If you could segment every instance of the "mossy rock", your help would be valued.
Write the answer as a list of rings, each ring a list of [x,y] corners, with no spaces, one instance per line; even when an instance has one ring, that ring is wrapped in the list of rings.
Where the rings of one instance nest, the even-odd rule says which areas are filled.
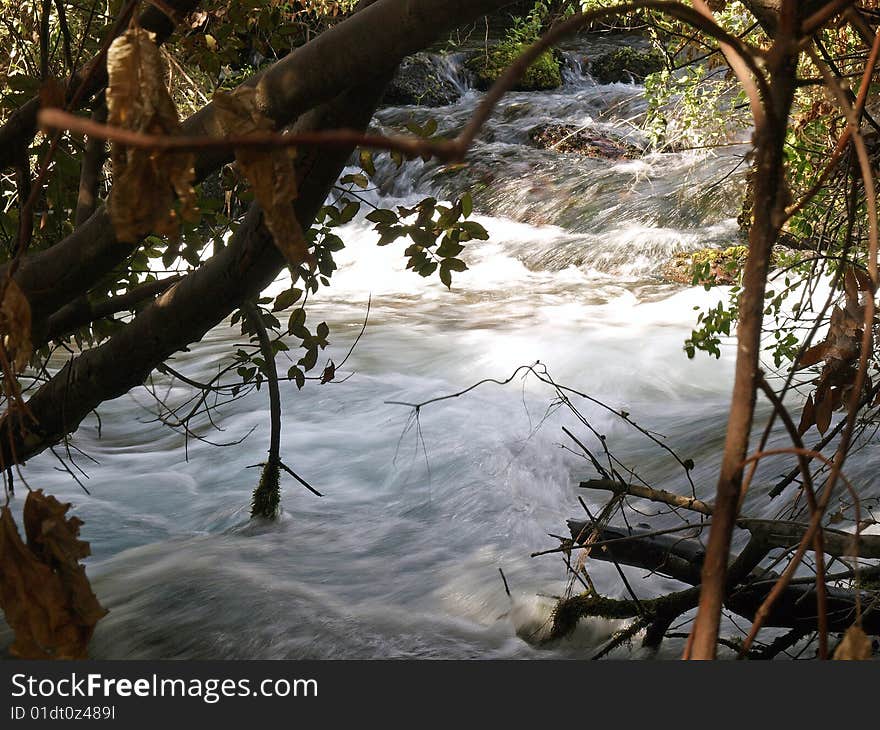
[[[488,53],[482,51],[475,54],[466,61],[467,68],[474,74],[476,87],[481,90],[486,90],[500,77],[507,68],[526,48],[525,44],[513,45],[501,43],[489,48]],[[549,50],[542,53],[527,70],[522,79],[512,89],[516,91],[542,91],[555,89],[561,86],[562,80],[560,60],[553,51]]]
[[[552,149],[559,152],[576,153],[589,157],[616,160],[637,158],[642,155],[642,150],[621,140],[597,133],[593,130],[581,128],[575,125],[559,124],[544,124],[531,129],[528,136],[534,145],[543,149]]]
[[[662,272],[663,277],[673,282],[691,285],[731,285],[737,282],[748,254],[748,246],[737,245],[724,249],[706,248],[691,252],[683,252],[675,255],[673,259],[664,266]]]
[[[404,59],[393,79],[389,84],[383,98],[383,104],[392,106],[415,105],[434,107],[449,105],[457,101],[461,95],[453,83],[439,72],[438,63],[436,59],[427,54],[419,53]]]
[[[649,74],[660,71],[664,65],[663,57],[657,50],[644,51],[626,47],[622,47],[598,57],[590,63],[590,74],[600,84],[636,82],[641,84]]]

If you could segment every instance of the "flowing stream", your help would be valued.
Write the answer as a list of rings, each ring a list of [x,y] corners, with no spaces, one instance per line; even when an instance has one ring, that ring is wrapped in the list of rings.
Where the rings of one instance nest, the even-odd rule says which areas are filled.
[[[87,568],[97,594],[110,613],[99,625],[91,649],[95,658],[525,658],[585,656],[616,628],[610,621],[585,622],[573,637],[542,648],[520,638],[547,624],[553,596],[566,591],[566,568],[559,554],[530,559],[529,553],[556,545],[548,533],[565,534],[565,518],[583,515],[578,495],[594,510],[607,495],[580,491],[576,484],[596,473],[561,430],[564,425],[599,454],[602,446],[569,410],[559,406],[552,388],[533,377],[516,377],[508,385],[484,384],[465,395],[413,409],[387,401],[416,403],[462,390],[484,378],[507,379],[518,366],[540,362],[556,381],[625,411],[696,466],[692,473],[699,496],[712,497],[732,380],[732,348],[728,342],[719,361],[702,354],[688,361],[682,347],[700,308],[727,296],[726,292],[664,283],[658,272],[675,252],[735,242],[741,173],[732,174],[746,148],[663,154],[616,162],[533,148],[527,130],[546,121],[576,124],[642,141],[637,128],[646,107],[642,87],[630,84],[596,85],[571,54],[562,89],[544,93],[512,93],[504,99],[474,150],[471,167],[455,172],[419,161],[380,168],[381,185],[366,197],[385,206],[474,190],[475,218],[491,232],[489,241],[470,243],[463,255],[470,270],[455,276],[452,290],[404,269],[403,243],[379,248],[371,224],[358,217],[340,232],[346,243],[332,285],[311,300],[308,321],[329,323],[331,345],[322,356],[340,363],[361,329],[369,297],[372,303],[367,330],[333,384],[283,385],[283,459],[325,495],[317,498],[283,475],[282,520],[269,526],[249,523],[249,500],[270,438],[266,389],[218,410],[219,434],[203,422],[199,432],[213,441],[243,443],[222,448],[189,439],[155,422],[152,398],[142,389],[102,406],[100,438],[96,419],[85,421],[73,442],[87,455],[71,452],[92,495],[85,495],[48,452],[26,466],[28,482],[73,503],[94,551]],[[601,406],[575,397],[572,401],[618,457],[658,487],[688,490],[683,470],[667,453]],[[474,110],[481,94],[465,87],[461,100],[447,108],[384,108],[375,123],[386,130],[433,117],[444,133],[454,133]],[[227,322],[173,362],[195,379],[210,378],[242,338]],[[626,595],[613,566],[593,561],[589,567],[598,588],[613,596]],[[679,586],[670,580],[627,569],[632,585],[644,597]],[[749,499],[752,515],[772,515],[780,507],[762,496]],[[466,85],[455,58],[449,61],[451,77]],[[190,392],[178,382],[167,395],[173,400]],[[509,581],[514,600],[506,596],[498,568]]]

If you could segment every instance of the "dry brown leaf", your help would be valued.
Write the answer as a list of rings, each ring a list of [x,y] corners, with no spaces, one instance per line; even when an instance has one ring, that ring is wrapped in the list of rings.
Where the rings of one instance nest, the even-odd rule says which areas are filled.
[[[195,218],[195,203],[193,157],[191,153],[136,149],[113,143],[111,153],[114,180],[109,209],[117,239],[122,242],[135,242],[146,233],[153,232],[175,238],[179,231],[179,221],[174,209],[174,196],[181,200],[181,216],[188,220]],[[179,131],[180,123],[176,109],[165,84],[165,66],[152,34],[140,28],[132,28],[112,42],[108,52],[107,63],[109,81],[107,89],[108,124],[146,134],[173,135]]]
[[[272,235],[275,244],[290,266],[296,268],[311,259],[303,231],[294,211],[293,202],[298,194],[293,159],[283,150],[266,150],[239,148],[235,150],[237,165],[250,184],[256,199],[263,211],[266,227]],[[260,111],[255,100],[257,90],[253,87],[240,87],[231,93],[218,92],[213,96],[219,124],[224,134],[243,135],[273,130],[273,124]]]
[[[78,540],[80,520],[65,517],[70,505],[61,503],[39,490],[28,494],[24,510],[24,520],[28,546],[23,543],[9,509],[4,506],[0,511],[0,602],[8,623],[15,633],[15,640],[10,650],[13,655],[28,659],[69,659],[84,658],[96,622],[106,614],[92,592],[80,560],[89,554],[89,544]]]
[[[813,346],[806,350],[797,361],[796,371],[816,364],[825,359],[827,349],[828,345],[824,342]]]
[[[801,436],[815,424],[815,406],[812,394],[810,394],[803,408],[801,420],[798,427],[798,434]]]
[[[834,655],[834,660],[865,660],[870,659],[872,652],[872,646],[871,641],[859,625],[853,624],[846,632],[841,642],[836,649]]]
[[[32,353],[31,328],[31,309],[27,299],[15,280],[10,278],[5,281],[5,288],[2,304],[0,304],[0,336],[2,336],[2,343],[16,371],[20,371],[27,365]]]
[[[824,435],[830,425],[832,418],[833,404],[833,400],[830,393],[825,393],[816,405],[815,412],[815,422],[820,434]]]
[[[82,521],[75,517],[66,518],[66,514],[71,507],[69,503],[62,504],[53,496],[43,494],[42,489],[28,493],[23,513],[24,526],[28,546],[41,561],[49,565],[59,576],[71,599],[71,607],[85,624],[93,627],[107,612],[100,604],[92,591],[83,566],[78,562],[90,555],[90,544],[78,538]]]
[[[845,301],[844,307],[835,305],[830,318],[828,332],[824,341],[809,348],[797,361],[794,369],[801,370],[824,361],[824,365],[818,378],[816,391],[805,406],[799,429],[801,435],[814,424],[823,435],[830,425],[833,411],[843,408],[850,396],[855,381],[864,325],[865,307],[861,302],[861,292],[866,284],[863,273],[853,267],[845,271],[843,278]]]

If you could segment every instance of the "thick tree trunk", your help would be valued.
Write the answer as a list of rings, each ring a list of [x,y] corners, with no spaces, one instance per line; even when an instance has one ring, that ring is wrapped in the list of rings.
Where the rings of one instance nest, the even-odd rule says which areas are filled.
[[[291,123],[307,110],[333,99],[350,88],[382,78],[392,73],[402,58],[429,45],[453,28],[509,4],[509,0],[379,0],[300,48],[248,82],[258,87],[263,111],[279,129]],[[24,258],[14,277],[31,304],[36,342],[41,339],[42,321],[63,306],[89,290],[130,255],[136,246],[117,243],[106,207],[102,206],[80,228],[51,248]],[[209,104],[183,123],[182,135],[219,135],[223,133],[215,117],[213,104]],[[215,150],[197,155],[196,176],[199,181],[231,159],[229,151]],[[0,268],[0,278],[5,275],[6,266]]]
[[[261,211],[254,205],[230,245],[172,288],[105,344],[81,354],[32,396],[27,405],[36,422],[23,430],[4,421],[0,442],[4,464],[25,460],[73,432],[84,417],[105,400],[117,397],[143,382],[156,365],[201,337],[246,299],[255,296],[273,280],[284,264],[263,225]],[[280,128],[301,116],[297,129],[364,128],[370,119],[378,93],[403,57],[430,44],[450,29],[509,4],[509,0],[379,0],[299,49],[248,83],[257,85],[263,110]],[[116,242],[106,209],[102,206],[85,224],[53,248],[25,259],[15,278],[31,302],[38,341],[48,316],[87,290],[128,256],[135,247]],[[306,230],[349,156],[345,150],[310,150],[300,155],[296,165],[302,181],[295,209]],[[184,123],[185,134],[221,135],[211,103]],[[228,159],[228,152],[211,152],[197,157],[197,174],[200,179]],[[309,107],[333,100],[329,105],[305,114]]]
[[[73,432],[84,417],[105,400],[116,398],[142,383],[156,366],[184,347],[196,341],[244,301],[258,295],[279,273],[286,263],[264,227],[261,209],[253,203],[244,221],[225,248],[154,301],[121,331],[103,344],[85,352],[68,363],[30,398],[27,405],[36,422],[25,429],[5,418],[0,431],[0,446],[5,464],[26,459]],[[303,228],[308,228],[346,162],[351,150],[306,150],[297,159],[300,195],[293,205]],[[331,129],[341,126],[361,130],[368,124],[385,84],[381,84],[341,95],[334,103],[305,115],[296,128],[300,130]]]

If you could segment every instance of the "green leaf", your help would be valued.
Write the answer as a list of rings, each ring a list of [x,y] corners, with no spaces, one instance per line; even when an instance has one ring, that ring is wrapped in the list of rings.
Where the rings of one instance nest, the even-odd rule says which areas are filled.
[[[485,228],[480,224],[474,221],[467,221],[460,224],[459,228],[469,234],[470,238],[480,240],[489,240],[489,235]]]
[[[462,214],[464,218],[468,218],[471,214],[473,210],[473,204],[472,197],[470,192],[466,192],[462,197],[460,201],[461,203]]]
[[[451,272],[447,266],[446,267],[447,260],[445,260],[441,263],[439,273],[439,277],[442,283],[449,289],[451,289],[452,277]]]
[[[368,187],[369,183],[368,178],[364,175],[359,173],[357,174],[351,174],[343,176],[340,180],[340,183],[345,184],[353,184],[363,189]]]
[[[446,236],[441,245],[437,249],[435,253],[442,258],[449,258],[454,257],[461,253],[464,249],[462,245],[454,242],[450,237]]]
[[[305,309],[299,308],[292,313],[288,325],[288,331],[298,337],[303,339],[309,336],[309,331],[305,326],[306,314]]]
[[[426,248],[430,248],[436,244],[436,232],[416,227],[409,227],[409,236],[414,242]]]
[[[397,214],[394,211],[386,209],[377,209],[366,215],[366,219],[372,222],[380,224],[392,224],[397,223],[399,219]]]
[[[427,277],[434,273],[437,269],[438,265],[436,262],[431,261],[421,266],[418,270],[419,275],[423,277]]]
[[[361,167],[368,176],[373,177],[376,173],[372,151],[365,150],[361,150],[359,156],[359,162]]]
[[[360,209],[360,203],[351,201],[347,203],[342,209],[339,218],[339,223],[344,224],[351,221]]]
[[[303,357],[299,360],[299,364],[307,371],[312,369],[316,365],[318,356],[318,348],[315,346],[308,349]]]
[[[300,390],[304,387],[305,383],[305,376],[303,372],[296,366],[292,366],[288,371],[288,378],[293,379]]]
[[[283,309],[286,309],[293,306],[303,294],[302,289],[290,288],[280,293],[275,299],[275,303],[271,310],[274,312],[279,312]]]

